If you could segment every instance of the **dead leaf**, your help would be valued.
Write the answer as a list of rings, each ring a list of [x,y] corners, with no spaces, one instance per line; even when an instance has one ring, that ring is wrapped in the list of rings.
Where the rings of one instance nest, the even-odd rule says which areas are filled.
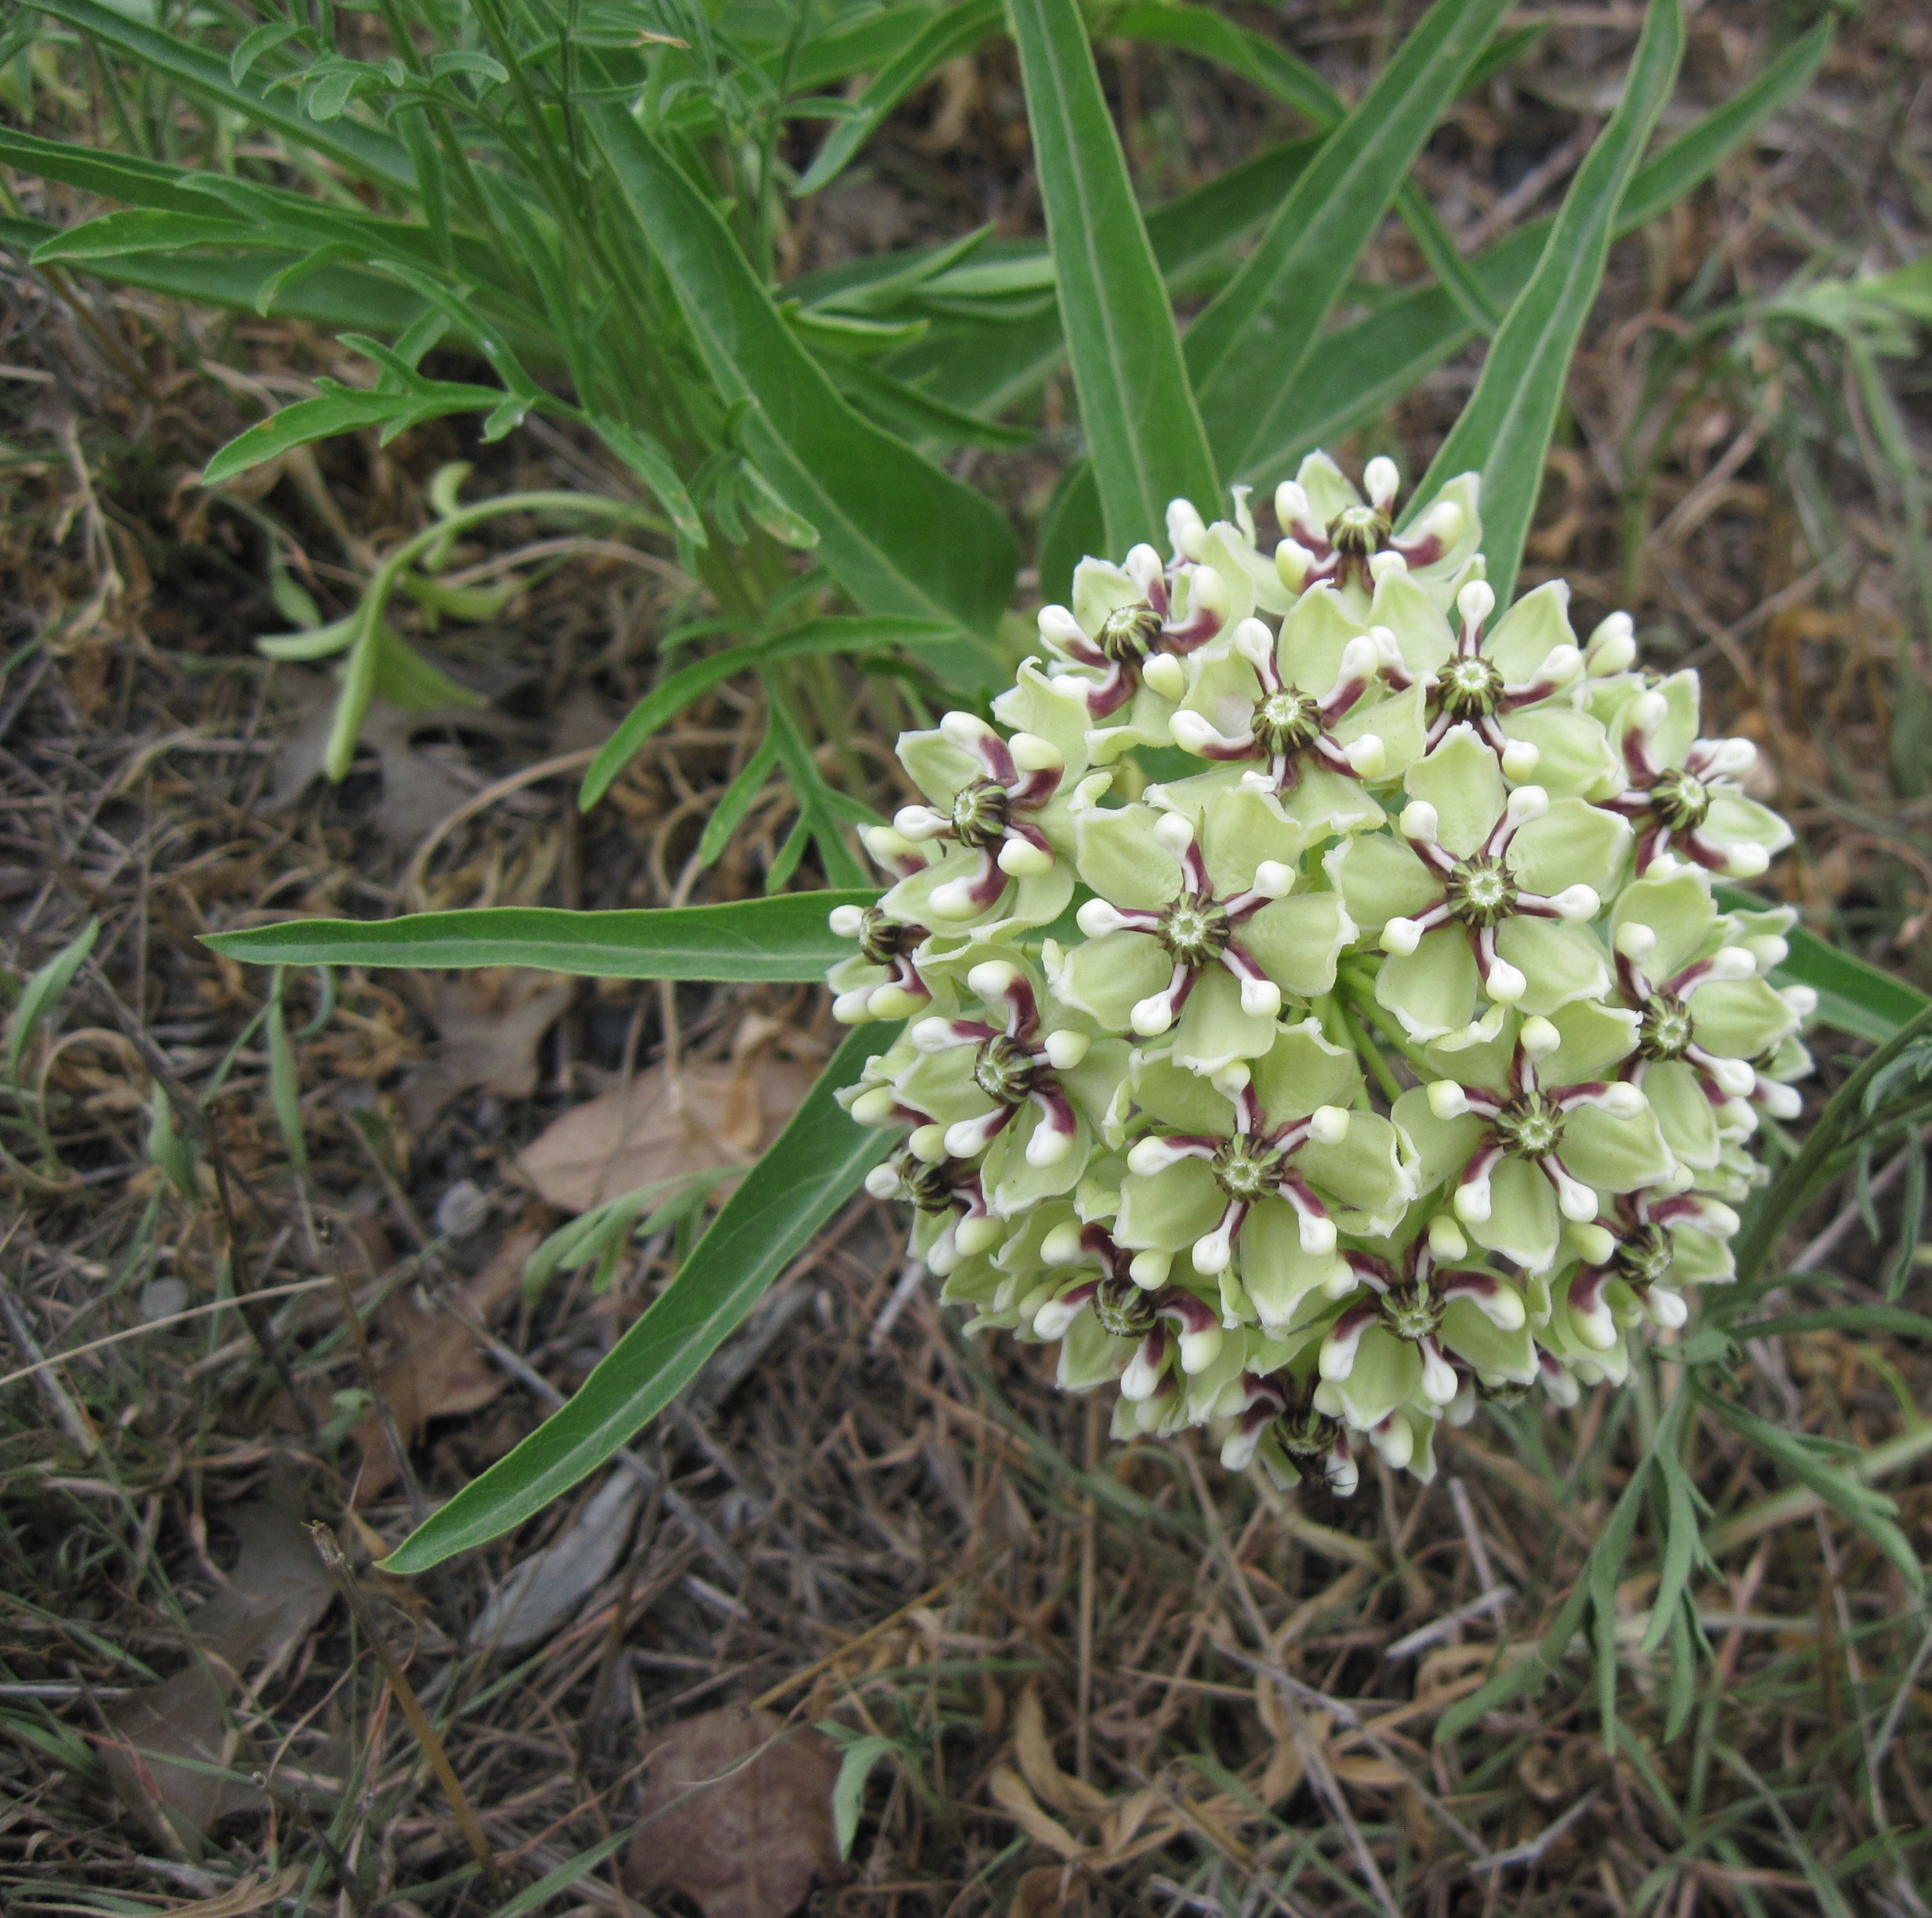
[[[776,1715],[740,1706],[725,1707],[672,1726],[645,1746],[648,1768],[640,1813],[643,1824],[627,1855],[625,1887],[639,1898],[670,1891],[693,1898],[708,1918],[784,1918],[803,1902],[816,1879],[834,1879],[841,1870],[830,1801],[841,1759],[827,1740],[806,1727],[790,1730]]]
[[[639,1074],[629,1087],[602,1095],[563,1114],[519,1157],[519,1168],[545,1201],[561,1211],[580,1213],[653,1182],[715,1168],[748,1165],[794,1112],[816,1076],[816,1069],[765,1047],[762,1038],[754,1046],[742,1046],[731,1062],[687,1062],[674,1075],[656,1066]]]
[[[470,1641],[500,1652],[516,1650],[549,1636],[574,1617],[584,1601],[610,1574],[625,1543],[645,1489],[638,1476],[620,1470],[592,1497],[577,1520],[559,1537],[512,1568],[497,1587],[471,1630]]]
[[[1040,1808],[1022,1777],[1008,1765],[995,1765],[988,1779],[988,1789],[995,1802],[1005,1811],[1027,1835],[1068,1860],[1083,1856],[1087,1850],[1066,1829]]]
[[[459,1317],[406,1287],[393,1294],[378,1321],[385,1336],[378,1358],[377,1386],[406,1445],[414,1442],[430,1419],[479,1409],[492,1401],[506,1384],[505,1374],[493,1364]],[[539,1241],[539,1234],[525,1231],[505,1239],[484,1268],[457,1296],[469,1316],[484,1323],[520,1284],[523,1265]],[[400,1471],[378,1411],[371,1406],[352,1435],[363,1456],[353,1500],[359,1507],[371,1502],[394,1483]]]
[[[1048,1918],[1048,1914],[1083,1913],[1089,1909],[1087,1883],[1064,1865],[1037,1867],[1022,1874],[1008,1909],[1008,1918]]]
[[[469,732],[510,737],[523,730],[505,715],[460,704],[404,712],[378,698],[372,701],[360,730],[360,743],[375,752],[382,780],[382,794],[373,816],[386,842],[399,850],[413,848],[476,791],[481,780],[461,777],[450,762],[457,750],[443,745],[426,751],[414,742],[422,733],[455,725]],[[285,665],[278,670],[277,686],[296,715],[296,725],[281,747],[274,783],[263,805],[271,812],[291,806],[323,769],[331,733],[338,687],[331,675]]]
[[[545,1033],[566,1008],[575,990],[575,981],[543,972],[510,968],[486,968],[426,980],[418,995],[438,1033],[437,1043],[401,1088],[400,1102],[407,1124],[418,1135],[425,1131],[452,1098],[472,1087],[505,1097],[527,1097],[534,1091],[538,1077],[537,1049]]]
[[[176,1855],[191,1853],[219,1818],[266,1804],[265,1796],[247,1782],[205,1768],[253,1769],[237,1763],[240,1741],[226,1707],[251,1666],[263,1676],[279,1667],[326,1611],[335,1590],[288,1489],[239,1508],[231,1516],[242,1540],[241,1554],[226,1584],[187,1619],[196,1660],[158,1685],[143,1688],[114,1703],[105,1714],[116,1739],[102,1747],[103,1765],[122,1802],[165,1848]]]
[[[1037,1681],[1028,1683],[1020,1700],[1015,1724],[1015,1747],[1020,1769],[1033,1792],[1050,1807],[1062,1814],[1079,1817],[1103,1818],[1114,1810],[1113,1800],[1089,1783],[1062,1771],[1052,1754],[1051,1743],[1046,1733],[1044,1709]]]

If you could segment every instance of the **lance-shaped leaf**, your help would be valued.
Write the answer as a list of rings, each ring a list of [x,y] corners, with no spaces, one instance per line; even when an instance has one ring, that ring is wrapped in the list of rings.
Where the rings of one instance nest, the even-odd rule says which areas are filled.
[[[1355,108],[1330,136],[1279,208],[1247,262],[1188,332],[1185,352],[1217,461],[1231,472],[1275,434],[1275,417],[1292,403],[1299,375],[1324,322],[1405,178],[1410,164],[1489,38],[1507,0],[1438,0]]]
[[[1211,514],[1219,493],[1212,458],[1185,366],[1170,309],[1075,0],[1010,0],[1011,23],[1018,47],[1063,323],[1091,459],[1098,482],[1109,549],[1123,553],[1136,541],[1160,538],[1169,501],[1184,497]]]
[[[501,907],[409,915],[386,921],[299,920],[205,936],[204,943],[224,956],[266,964],[352,964],[434,969],[509,965],[600,977],[745,983],[814,981],[853,950],[851,943],[830,932],[827,914],[841,903],[870,904],[877,893],[863,890],[785,894],[751,901],[665,909],[579,912],[537,907]]]
[[[753,462],[788,507],[819,534],[819,556],[864,609],[992,631],[1005,606],[1017,570],[1018,548],[1004,519],[990,502],[861,417],[838,393],[780,314],[722,219],[667,152],[623,107],[606,101],[584,111],[624,201],[670,282],[708,371],[737,417],[737,432]]]
[[[1478,384],[1413,498],[1426,503],[1449,477],[1474,469],[1481,472],[1483,529],[1489,579],[1501,605],[1508,605],[1540,487],[1544,461],[1578,339],[1597,295],[1621,202],[1674,81],[1684,38],[1680,0],[1654,0],[1619,106],[1577,172],[1534,273],[1492,342]]]
[[[856,1126],[833,1096],[897,1034],[896,1024],[873,1024],[854,1029],[791,1121],[738,1187],[672,1281],[561,1409],[412,1533],[382,1564],[390,1572],[417,1573],[518,1525],[602,1464],[689,1384],[707,1359],[884,1156],[898,1135]]]

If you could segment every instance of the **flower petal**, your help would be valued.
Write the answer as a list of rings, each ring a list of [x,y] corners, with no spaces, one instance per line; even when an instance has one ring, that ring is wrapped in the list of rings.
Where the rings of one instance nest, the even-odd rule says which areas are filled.
[[[1503,813],[1507,792],[1496,753],[1467,722],[1451,726],[1433,751],[1409,769],[1402,783],[1411,798],[1425,802],[1436,809],[1439,839],[1445,849],[1457,858],[1466,858],[1480,850]]]
[[[1425,932],[1413,954],[1387,955],[1376,981],[1377,1003],[1395,1014],[1411,1039],[1422,1042],[1460,1030],[1469,1024],[1478,1009],[1479,974],[1467,938],[1460,927],[1449,926]]]

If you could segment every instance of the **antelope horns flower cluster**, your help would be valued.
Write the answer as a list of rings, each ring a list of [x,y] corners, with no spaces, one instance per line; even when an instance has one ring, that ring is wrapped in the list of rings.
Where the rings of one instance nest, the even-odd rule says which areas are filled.
[[[982,718],[957,712],[898,745],[920,799],[863,836],[891,885],[875,906],[833,914],[857,951],[830,975],[839,1019],[907,1022],[844,1097],[856,1121],[906,1133],[869,1188],[914,1207],[914,1248],[979,1330],[1057,1343],[1063,1387],[1116,1390],[1116,1436],[1210,1425],[1226,1463],[1355,1488],[1363,1445],[1427,1478],[1438,1424],[1539,1389],[1559,1404],[1626,1373],[1636,1330],[1684,1323],[1688,1289],[1729,1279],[1738,1203],[1764,1174],[1750,1149],[1760,1119],[1795,1116],[1811,994],[1771,985],[1791,914],[1720,909],[1711,878],[1760,875],[1790,832],[1744,789],[1755,758],[1748,741],[1699,739],[1696,675],[1644,672],[1628,616],[1615,613],[1579,642],[1558,581],[1500,611],[1483,572],[1475,476],[1456,480],[1401,529],[1394,463],[1371,460],[1362,494],[1320,454],[1275,494],[1279,540],[1265,552],[1243,488],[1213,526],[1184,501],[1170,508],[1167,559],[1149,546],[1079,567],[1070,604],[1040,611],[1040,648]]]

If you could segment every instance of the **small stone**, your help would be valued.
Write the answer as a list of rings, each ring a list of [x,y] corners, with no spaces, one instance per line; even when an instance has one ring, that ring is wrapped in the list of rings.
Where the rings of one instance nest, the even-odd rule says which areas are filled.
[[[449,1188],[438,1203],[434,1215],[434,1226],[440,1235],[458,1238],[467,1236],[482,1225],[488,1212],[489,1197],[475,1181],[464,1178]]]

